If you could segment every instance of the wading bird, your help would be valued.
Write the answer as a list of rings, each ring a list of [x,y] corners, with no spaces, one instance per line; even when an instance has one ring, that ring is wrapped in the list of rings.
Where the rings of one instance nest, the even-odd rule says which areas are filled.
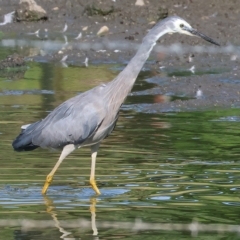
[[[165,34],[170,33],[178,33],[200,37],[213,44],[220,45],[212,39],[192,28],[186,21],[179,17],[173,16],[165,19],[156,24],[148,33],[144,38],[136,54],[130,61],[123,71],[119,73],[117,77],[105,85],[101,85],[80,94],[64,102],[56,108],[48,115],[43,119],[37,122],[23,126],[20,134],[12,143],[13,148],[17,151],[28,151],[33,150],[39,147],[46,148],[58,149],[62,150],[60,157],[53,169],[46,178],[42,191],[43,195],[46,193],[56,171],[64,159],[72,152],[76,149],[85,146],[90,146],[92,162],[91,164],[90,183],[96,194],[101,194],[95,182],[95,167],[97,154],[100,142],[112,132],[115,126],[119,116],[119,111],[123,102],[131,90],[135,82],[137,77],[158,39]]]

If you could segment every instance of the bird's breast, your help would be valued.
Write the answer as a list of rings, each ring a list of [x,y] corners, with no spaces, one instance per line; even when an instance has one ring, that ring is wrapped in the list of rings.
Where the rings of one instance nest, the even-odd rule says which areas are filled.
[[[93,135],[93,136],[85,141],[83,145],[85,146],[89,145],[93,145],[101,141],[107,137],[113,130],[116,124],[118,118],[115,118],[113,122],[112,120],[111,123],[107,122],[108,121],[103,121],[102,123]]]

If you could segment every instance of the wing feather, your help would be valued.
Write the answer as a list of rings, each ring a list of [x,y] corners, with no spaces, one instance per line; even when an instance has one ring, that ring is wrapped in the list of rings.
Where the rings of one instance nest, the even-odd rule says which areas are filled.
[[[91,102],[89,99],[89,95],[84,93],[68,100],[59,106],[55,109],[44,119],[37,124],[34,129],[29,128],[25,129],[31,131],[32,139],[32,144],[42,147],[61,148],[67,144],[73,143],[74,144],[81,144],[93,134],[98,128],[101,124],[103,120],[106,113],[103,102],[102,101],[98,94],[91,94]]]

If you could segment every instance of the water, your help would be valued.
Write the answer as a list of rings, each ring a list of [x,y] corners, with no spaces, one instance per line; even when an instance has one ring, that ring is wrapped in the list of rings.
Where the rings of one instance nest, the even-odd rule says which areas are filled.
[[[237,239],[238,235],[231,225],[237,225],[240,211],[239,196],[240,186],[239,147],[240,121],[238,109],[221,109],[217,110],[145,113],[141,111],[141,105],[154,104],[154,96],[140,93],[157,86],[147,81],[153,74],[149,71],[142,71],[132,92],[123,106],[117,126],[113,133],[102,143],[97,160],[96,177],[102,195],[96,197],[88,182],[90,171],[90,151],[87,147],[76,151],[65,160],[58,170],[46,197],[40,194],[46,176],[50,171],[59,157],[59,152],[38,149],[31,152],[17,153],[12,150],[11,143],[20,130],[20,126],[40,119],[66,99],[101,83],[109,81],[114,78],[122,66],[111,64],[91,64],[89,68],[72,66],[64,68],[58,64],[33,62],[28,64],[26,71],[14,78],[2,74],[0,80],[0,160],[1,164],[0,175],[0,211],[1,239],[150,239],[189,239],[195,236],[200,239]]]

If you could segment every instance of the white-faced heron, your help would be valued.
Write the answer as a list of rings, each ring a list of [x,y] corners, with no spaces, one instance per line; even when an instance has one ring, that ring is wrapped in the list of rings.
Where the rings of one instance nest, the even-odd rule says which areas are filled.
[[[140,47],[135,55],[130,61],[123,71],[119,73],[117,77],[105,85],[97,86],[66,101],[56,108],[48,115],[43,119],[37,122],[23,126],[20,135],[12,142],[13,148],[17,151],[28,151],[33,150],[39,147],[58,149],[62,150],[60,157],[53,169],[46,178],[45,184],[41,192],[45,194],[52,181],[54,174],[64,159],[73,151],[78,148],[85,146],[90,146],[92,162],[91,166],[90,183],[97,194],[101,194],[95,182],[95,166],[98,149],[101,141],[109,135],[113,130],[118,119],[120,107],[131,90],[135,82],[137,77],[154,46],[160,37],[167,33],[171,34],[176,32],[193,36],[198,36],[215,45],[220,45],[212,39],[192,28],[186,21],[179,17],[175,16],[166,18],[155,25],[144,38]]]

